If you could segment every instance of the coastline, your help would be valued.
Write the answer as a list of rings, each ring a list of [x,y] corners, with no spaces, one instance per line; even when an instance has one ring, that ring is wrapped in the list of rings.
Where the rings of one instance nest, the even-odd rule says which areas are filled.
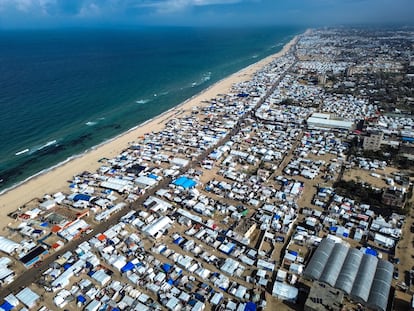
[[[229,92],[233,84],[242,82],[248,80],[259,70],[276,58],[284,55],[296,42],[299,36],[298,34],[286,43],[280,51],[264,58],[215,83],[207,88],[176,106],[166,111],[155,117],[135,126],[123,133],[100,144],[90,148],[81,154],[75,155],[61,162],[30,177],[18,184],[4,190],[0,194],[0,215],[4,216],[0,222],[0,226],[4,227],[12,220],[7,215],[32,199],[37,197],[41,198],[46,194],[51,194],[61,191],[68,192],[68,180],[72,179],[74,175],[86,171],[94,172],[101,166],[98,160],[104,157],[109,158],[117,156],[127,147],[129,143],[148,132],[161,130],[167,121],[178,113],[191,110],[193,107],[206,105],[202,101],[210,100],[219,94]],[[309,32],[308,29],[305,34]]]

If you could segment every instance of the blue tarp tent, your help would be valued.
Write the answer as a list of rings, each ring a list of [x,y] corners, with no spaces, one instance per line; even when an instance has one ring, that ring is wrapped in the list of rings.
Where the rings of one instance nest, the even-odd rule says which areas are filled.
[[[256,311],[257,309],[256,304],[252,302],[247,302],[245,306],[244,311]]]
[[[240,93],[236,96],[243,98],[247,97],[250,95],[247,93]]]
[[[169,264],[166,263],[162,265],[162,269],[167,273],[171,270],[172,266]]]
[[[183,187],[185,189],[193,188],[196,184],[196,182],[195,181],[184,176],[181,176],[173,182],[174,185]]]
[[[64,264],[63,269],[64,267],[64,270],[70,269],[69,268],[73,265],[69,263],[65,263],[67,264]]]
[[[194,295],[195,299],[199,300],[199,301],[203,302],[205,301],[205,297],[202,295],[198,293],[195,293]]]
[[[413,142],[414,142],[414,138],[410,137],[402,137],[402,141]]]
[[[165,246],[159,251],[161,254],[167,250],[167,247]]]
[[[131,262],[127,262],[121,269],[121,273],[125,273],[124,272],[130,271],[135,268],[135,265]]]
[[[86,302],[86,298],[84,296],[80,295],[78,296],[77,297],[77,301],[83,304],[84,303]]]
[[[91,196],[83,194],[77,194],[72,198],[74,199],[72,200],[76,202],[80,200],[85,201],[90,201],[91,197]]]
[[[288,254],[289,253],[295,256],[298,256],[298,252],[290,250],[288,250]]]
[[[370,248],[366,248],[365,253],[369,255],[375,256],[376,257],[378,256],[378,252],[374,249]]]
[[[173,243],[178,245],[184,241],[184,238],[183,237],[179,237],[173,241]]]
[[[1,306],[0,304],[0,309],[5,311],[9,311],[13,309],[15,307],[8,302],[6,300]]]
[[[233,243],[228,243],[227,246],[228,246],[227,250],[223,249],[225,250],[222,249],[221,251],[226,254],[228,255],[234,250],[236,245]]]
[[[156,180],[158,179],[158,176],[157,176],[153,174],[149,174],[148,177]]]

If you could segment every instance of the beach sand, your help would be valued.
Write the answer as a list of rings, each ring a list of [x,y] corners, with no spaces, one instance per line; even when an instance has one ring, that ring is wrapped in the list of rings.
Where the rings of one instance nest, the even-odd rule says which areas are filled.
[[[128,143],[132,142],[146,133],[163,129],[166,122],[180,110],[191,111],[192,107],[198,106],[202,106],[204,101],[210,100],[220,94],[224,94],[229,92],[233,84],[249,80],[255,73],[276,58],[285,54],[297,41],[297,36],[287,43],[280,52],[269,56],[221,80],[195,96],[165,113],[161,114],[150,121],[127,132],[104,144],[98,146],[86,153],[45,173],[32,178],[15,188],[8,191],[0,196],[0,229],[5,227],[13,220],[6,216],[34,198],[41,198],[46,194],[52,194],[60,191],[68,193],[68,181],[75,175],[85,171],[94,172],[102,165],[97,160],[104,158],[112,158],[120,154],[124,149],[128,147]]]

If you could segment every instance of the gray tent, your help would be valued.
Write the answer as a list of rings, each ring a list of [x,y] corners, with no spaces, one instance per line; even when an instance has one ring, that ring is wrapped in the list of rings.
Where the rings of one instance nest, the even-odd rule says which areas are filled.
[[[369,306],[373,309],[385,311],[387,306],[388,298],[391,285],[393,272],[394,268],[390,262],[381,260],[378,263],[377,268],[369,297],[368,302]]]
[[[351,292],[351,296],[353,296],[355,300],[366,302],[368,301],[369,294],[376,270],[378,259],[372,255],[364,254],[359,268],[357,276],[354,283],[353,288]]]
[[[335,245],[334,241],[330,239],[323,239],[312,257],[309,263],[304,272],[304,277],[314,280],[319,280]]]
[[[380,260],[376,257],[370,254],[364,254],[361,250],[351,249],[346,244],[340,243],[336,243],[332,240],[327,238],[322,240],[319,246],[314,253],[309,263],[304,272],[304,276],[310,279],[320,281],[340,290],[351,296],[351,298],[362,303],[375,310],[382,311],[386,310],[393,272],[393,266],[389,261]]]
[[[363,254],[362,252],[356,249],[350,249],[346,257],[342,268],[334,287],[340,289],[346,293],[346,294],[350,294],[362,260]]]
[[[337,243],[335,244],[328,262],[327,262],[322,274],[320,281],[328,284],[333,287],[334,287],[337,279],[340,273],[342,268],[349,249],[347,246],[341,243]]]

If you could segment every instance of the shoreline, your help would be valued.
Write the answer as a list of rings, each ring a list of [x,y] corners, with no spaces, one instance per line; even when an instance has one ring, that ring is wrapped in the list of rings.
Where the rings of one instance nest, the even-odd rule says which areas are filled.
[[[114,137],[87,149],[83,152],[72,156],[62,161],[51,167],[44,169],[20,182],[0,192],[0,215],[4,216],[0,222],[0,226],[5,227],[12,219],[6,216],[26,203],[37,197],[41,198],[46,194],[52,194],[61,191],[67,192],[69,190],[67,180],[73,179],[73,176],[84,171],[95,172],[101,165],[98,160],[105,157],[112,158],[120,154],[130,143],[146,133],[163,129],[168,120],[175,117],[177,111],[181,111],[191,110],[193,107],[205,105],[204,101],[210,100],[219,94],[226,93],[230,91],[233,84],[242,82],[250,79],[258,71],[267,65],[273,60],[284,55],[296,42],[299,36],[308,33],[309,29],[302,33],[294,36],[290,41],[285,44],[279,52],[270,55],[214,83],[205,89],[164,112],[150,119],[145,121]]]

